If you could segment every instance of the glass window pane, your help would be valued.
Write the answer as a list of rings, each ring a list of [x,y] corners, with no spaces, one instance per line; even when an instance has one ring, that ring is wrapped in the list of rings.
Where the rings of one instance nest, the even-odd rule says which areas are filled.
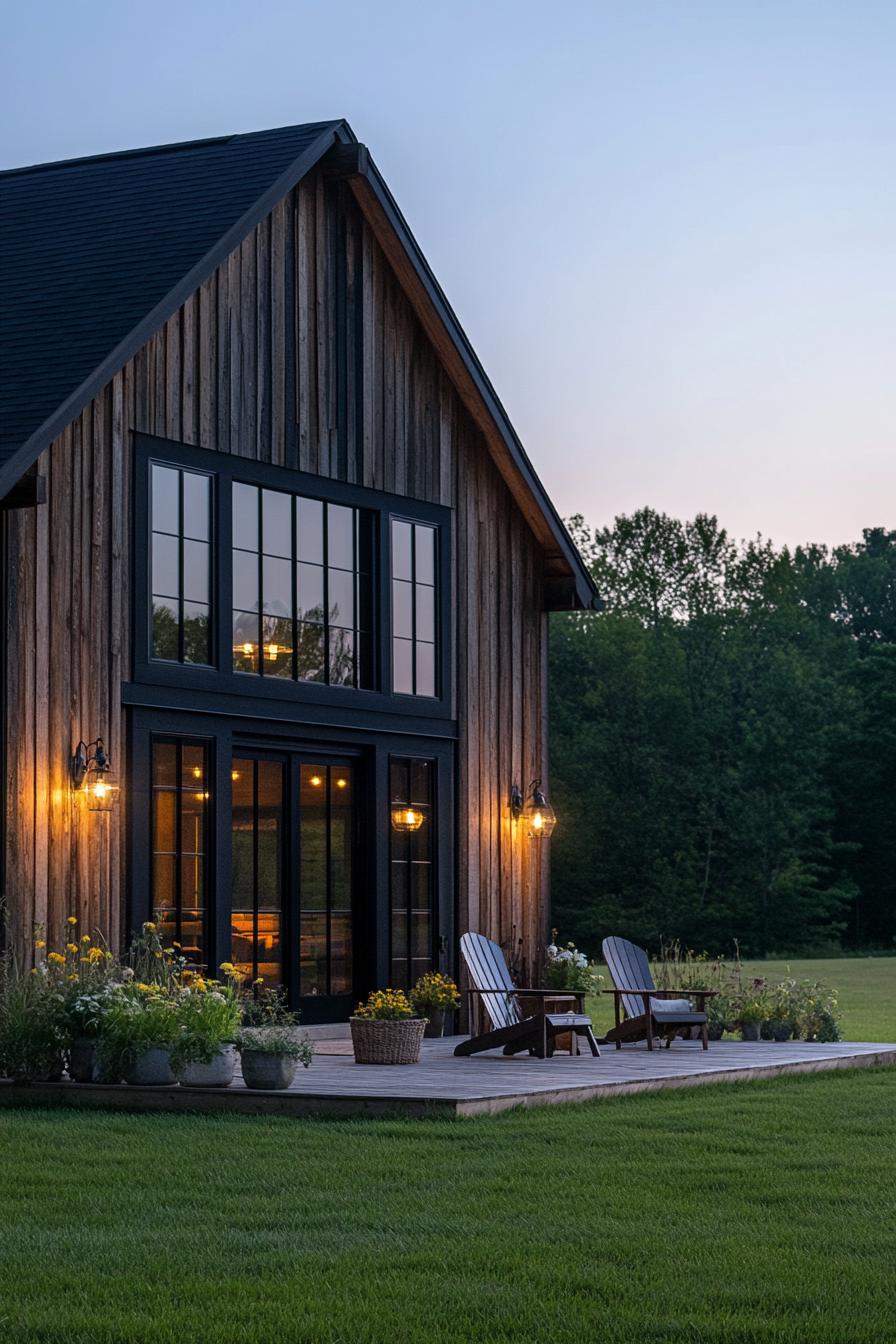
[[[179,533],[179,471],[153,463],[152,474],[151,527],[154,531],[161,531],[175,534]]]
[[[330,624],[351,629],[355,625],[354,608],[355,575],[351,572],[331,568],[328,573],[328,603]]]
[[[402,639],[393,639],[393,689],[395,693],[404,694],[413,694],[413,645],[410,640]]]
[[[352,927],[350,914],[333,914],[330,918],[330,994],[350,994],[352,987]]]
[[[179,656],[179,615],[177,600],[153,596],[152,632],[152,657],[160,659],[177,661]]]
[[[410,581],[413,577],[412,564],[412,547],[413,529],[411,524],[398,520],[393,520],[391,525],[392,543],[392,577]]]
[[[324,626],[307,623],[303,623],[298,626],[297,653],[297,674],[300,679],[315,681],[326,681],[326,669],[324,653]]]
[[[262,494],[263,532],[263,549],[266,554],[292,559],[292,496],[278,491],[263,490]]]
[[[260,638],[260,617],[255,613],[235,611],[233,615],[233,665],[235,670],[249,672],[257,672]]]
[[[331,628],[329,632],[329,684],[350,686],[354,684],[354,637],[352,633],[338,628]]]
[[[260,761],[258,768],[258,910],[279,910],[281,901],[281,877],[280,872],[283,793],[283,766],[278,762]]]
[[[258,549],[258,491],[256,487],[234,482],[232,489],[232,542],[235,547],[251,551]]]
[[[412,607],[414,587],[411,583],[393,579],[392,589],[393,607],[393,634],[400,638],[411,638],[413,633],[413,614]]]
[[[416,659],[416,694],[422,696],[435,696],[435,669],[434,646],[429,643],[418,642],[415,649]]]
[[[184,597],[192,601],[208,604],[210,591],[209,576],[210,546],[206,542],[188,540],[184,542],[183,558],[184,574]],[[164,588],[157,590],[164,593]]]
[[[274,558],[264,555],[263,560],[263,609],[266,614],[292,618],[292,565],[288,559]]]
[[[180,551],[178,538],[155,532],[152,539],[152,589],[153,593],[176,598],[180,595],[179,566],[179,557]]]
[[[418,639],[429,642],[433,642],[435,637],[435,589],[418,583],[415,587],[416,617],[416,623],[415,634]]]
[[[237,609],[250,611],[258,609],[259,599],[258,588],[259,584],[258,553],[239,550],[233,550],[233,604]]]
[[[183,474],[183,535],[191,539],[208,541],[210,537],[210,478],[205,475],[185,470]]]
[[[320,566],[300,562],[297,567],[297,576],[298,594],[297,598],[299,619],[309,619],[322,622],[324,618],[324,569]]]
[[[328,564],[350,570],[354,565],[354,521],[355,511],[351,508],[330,504],[327,507],[327,540]]]
[[[324,561],[323,548],[323,505],[321,501],[296,497],[297,559],[321,565]]]
[[[207,604],[184,602],[183,658],[185,663],[209,665],[211,661],[210,638],[210,610]]]
[[[293,643],[292,639],[293,625],[291,619],[264,617],[262,624],[262,670],[264,674],[292,678],[292,663]]]
[[[405,861],[393,861],[391,867],[391,898],[393,911],[404,910],[408,909],[409,891],[409,864]]]
[[[418,582],[433,585],[435,581],[435,529],[417,523],[415,527],[415,556],[416,562],[415,577]]]
[[[427,760],[421,760],[411,759],[410,764],[410,786],[409,801],[418,805],[427,806],[431,803],[431,763]]]

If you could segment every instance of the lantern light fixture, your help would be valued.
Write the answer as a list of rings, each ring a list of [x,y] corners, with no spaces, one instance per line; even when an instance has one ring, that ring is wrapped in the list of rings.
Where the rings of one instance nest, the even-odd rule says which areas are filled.
[[[401,832],[413,832],[419,830],[424,820],[424,814],[422,810],[408,805],[401,804],[393,806],[391,814],[392,825],[395,830]]]
[[[85,789],[88,810],[96,811],[111,811],[117,801],[119,786],[110,780],[111,762],[101,737],[89,742],[82,740],[78,743],[70,763],[72,784],[75,791]]]
[[[537,840],[550,838],[556,824],[556,815],[542,789],[540,780],[535,780],[530,785],[526,797],[518,784],[512,785],[510,808],[513,820],[524,819],[528,836]]]

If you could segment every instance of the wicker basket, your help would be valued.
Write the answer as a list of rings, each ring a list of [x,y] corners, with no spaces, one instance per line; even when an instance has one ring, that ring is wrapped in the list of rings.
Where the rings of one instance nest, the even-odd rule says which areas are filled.
[[[422,1041],[426,1022],[426,1018],[416,1018],[396,1020],[380,1020],[352,1017],[350,1023],[355,1062],[359,1064],[414,1064],[419,1062]]]

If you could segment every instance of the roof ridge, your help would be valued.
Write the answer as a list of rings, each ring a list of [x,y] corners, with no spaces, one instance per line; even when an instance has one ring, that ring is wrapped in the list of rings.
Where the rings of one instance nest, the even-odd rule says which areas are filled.
[[[200,138],[192,140],[166,143],[161,145],[141,146],[128,149],[102,152],[95,154],[14,167],[0,170],[0,177],[25,174],[77,166],[104,161],[191,150],[199,147],[230,143],[236,140],[301,129],[324,128],[337,123],[338,119],[324,121],[314,121],[306,123],[298,123],[246,132],[236,132],[226,135]]]

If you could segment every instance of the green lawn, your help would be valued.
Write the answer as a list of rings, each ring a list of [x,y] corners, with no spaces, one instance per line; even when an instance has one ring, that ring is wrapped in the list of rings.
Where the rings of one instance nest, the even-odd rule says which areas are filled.
[[[799,980],[808,979],[822,981],[838,990],[838,1006],[842,1013],[841,1027],[844,1039],[859,1041],[879,1041],[896,1042],[896,957],[830,959],[745,962],[747,974],[766,977],[772,980],[792,975]],[[608,994],[589,998],[589,1010],[602,1034],[613,1025],[612,998]],[[612,984],[605,967],[599,966],[607,986]]]
[[[6,1344],[182,1344],[183,1340],[235,1344],[489,1344],[499,1341],[551,1344],[879,1344],[896,1340],[893,1306],[896,1289],[896,1071],[881,1068],[674,1092],[472,1120],[322,1122],[271,1118],[21,1111],[0,1113],[0,1336]]]

